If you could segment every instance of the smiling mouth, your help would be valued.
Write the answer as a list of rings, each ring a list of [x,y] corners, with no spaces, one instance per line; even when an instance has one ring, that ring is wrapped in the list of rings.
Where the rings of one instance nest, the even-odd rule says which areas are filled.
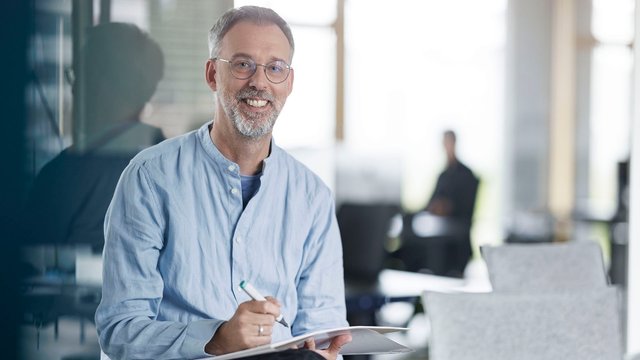
[[[262,100],[250,99],[248,98],[243,101],[248,105],[252,107],[259,108],[265,107],[268,103],[268,101],[266,100]]]

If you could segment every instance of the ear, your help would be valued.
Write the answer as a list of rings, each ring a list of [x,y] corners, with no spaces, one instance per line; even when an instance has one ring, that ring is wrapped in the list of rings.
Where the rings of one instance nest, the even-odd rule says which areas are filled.
[[[289,76],[287,80],[288,84],[288,92],[287,96],[289,96],[291,94],[293,86],[294,78],[294,70],[293,67],[290,71],[290,72]]]
[[[217,91],[217,82],[215,77],[216,73],[216,63],[212,59],[208,59],[206,64],[205,67],[205,77],[207,85],[211,88],[213,92]]]

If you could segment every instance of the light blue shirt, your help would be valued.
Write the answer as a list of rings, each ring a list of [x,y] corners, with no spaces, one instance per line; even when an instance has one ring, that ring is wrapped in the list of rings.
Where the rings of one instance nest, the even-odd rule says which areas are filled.
[[[95,316],[101,349],[113,359],[187,359],[207,356],[203,348],[221,324],[232,316],[239,304],[251,299],[237,286],[243,280],[249,280],[264,296],[271,295],[278,299],[285,319],[291,324],[291,329],[274,323],[272,341],[279,341],[311,331],[347,325],[345,306],[341,242],[331,192],[316,175],[272,142],[270,157],[264,160],[260,187],[243,211],[241,181],[238,165],[225,158],[212,143],[206,124],[198,130],[146,149],[134,158],[122,174],[106,216],[102,299]]]

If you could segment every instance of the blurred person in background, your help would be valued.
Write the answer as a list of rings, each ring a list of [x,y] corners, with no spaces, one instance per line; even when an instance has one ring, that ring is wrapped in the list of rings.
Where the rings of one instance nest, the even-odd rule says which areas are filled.
[[[402,240],[401,246],[390,255],[395,261],[395,267],[407,271],[428,273],[441,276],[463,277],[466,266],[470,259],[472,254],[470,231],[478,184],[478,180],[469,168],[460,161],[456,154],[456,134],[448,129],[443,136],[443,145],[446,157],[446,166],[439,176],[434,190],[424,209],[416,213],[407,214],[403,219]]]
[[[454,131],[448,130],[443,133],[443,146],[446,156],[446,166],[439,176],[434,190],[424,210],[436,216],[445,217],[455,227],[455,233],[443,248],[443,255],[450,275],[461,276],[472,254],[470,234],[470,230],[479,180],[467,166],[460,161],[456,153],[456,135]]]
[[[440,174],[437,181],[436,186],[426,206],[425,210],[435,215],[451,217],[470,222],[473,214],[473,210],[475,199],[476,188],[478,184],[478,180],[470,169],[463,163],[459,159],[456,153],[456,136],[455,132],[451,130],[446,130],[443,135],[443,146],[446,156],[446,167]]]

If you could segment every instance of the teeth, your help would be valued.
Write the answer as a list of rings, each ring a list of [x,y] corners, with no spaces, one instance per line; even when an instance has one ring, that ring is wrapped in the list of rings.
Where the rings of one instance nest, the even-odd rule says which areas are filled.
[[[264,107],[267,103],[267,101],[266,100],[262,100],[246,99],[246,103],[251,106],[254,107]]]

